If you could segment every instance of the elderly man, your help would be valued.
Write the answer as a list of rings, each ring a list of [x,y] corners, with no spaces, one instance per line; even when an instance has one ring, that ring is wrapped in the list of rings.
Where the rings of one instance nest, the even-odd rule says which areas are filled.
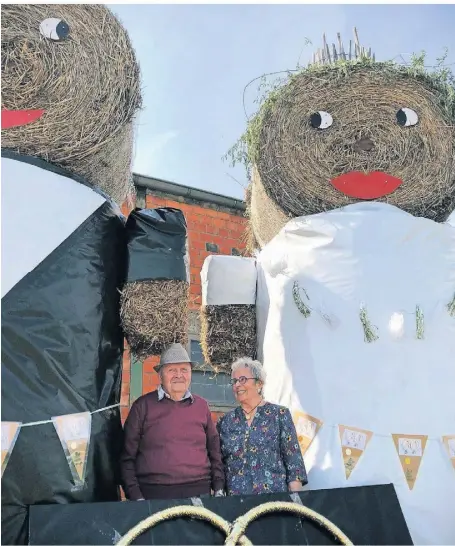
[[[162,353],[160,363],[154,368],[159,372],[161,384],[158,390],[145,395],[137,399],[132,406],[125,424],[125,441],[121,464],[123,483],[126,496],[131,500],[158,499],[175,499],[210,495],[212,489],[218,497],[224,493],[224,473],[220,450],[220,440],[207,403],[202,397],[191,394],[190,389],[192,366],[187,352],[181,344],[173,344]]]

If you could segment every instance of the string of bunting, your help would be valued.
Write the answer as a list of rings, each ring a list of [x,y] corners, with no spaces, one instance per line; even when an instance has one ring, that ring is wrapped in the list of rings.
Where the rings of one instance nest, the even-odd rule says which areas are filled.
[[[11,455],[20,432],[21,428],[35,426],[52,423],[55,428],[68,462],[73,478],[76,489],[84,487],[87,458],[90,443],[92,415],[98,413],[119,407],[119,403],[108,406],[89,412],[90,411],[52,417],[51,419],[26,423],[5,421],[1,423],[1,474],[2,477]]]
[[[53,423],[70,466],[76,489],[84,486],[87,457],[90,443],[92,413],[97,413],[118,407],[120,403],[89,412],[84,412],[53,417],[49,420],[39,421],[29,423],[11,422],[1,422],[1,468],[2,476],[7,465],[21,428],[49,423]],[[374,433],[371,431],[350,426],[324,424],[322,420],[301,411],[296,411],[293,416],[303,456],[323,425],[327,427],[338,428],[340,439],[346,479],[350,477],[365,451]],[[394,434],[375,434],[381,437],[392,437],[409,489],[413,489],[428,440],[442,442],[455,470],[455,435],[448,435],[437,438],[430,438],[426,435]]]
[[[376,434],[371,431],[349,426],[325,424],[319,419],[301,411],[295,411],[293,417],[302,453],[304,455],[323,425],[332,428],[337,428],[339,433],[346,479],[348,479],[364,453],[373,435],[381,437],[389,437],[393,440],[409,489],[413,489],[428,440],[442,442],[455,470],[455,435],[449,435],[436,438],[430,438],[426,435],[396,434]]]

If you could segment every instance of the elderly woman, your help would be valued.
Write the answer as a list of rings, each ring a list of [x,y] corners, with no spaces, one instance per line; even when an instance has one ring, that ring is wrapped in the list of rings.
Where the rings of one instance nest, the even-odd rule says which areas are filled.
[[[235,396],[240,406],[221,417],[218,423],[218,430],[220,435],[222,455],[225,468],[227,495],[242,495],[294,491],[300,491],[308,481],[295,429],[290,412],[287,408],[265,401],[262,394],[265,377],[265,373],[260,362],[247,358],[242,358],[235,361],[232,366],[231,382]]]

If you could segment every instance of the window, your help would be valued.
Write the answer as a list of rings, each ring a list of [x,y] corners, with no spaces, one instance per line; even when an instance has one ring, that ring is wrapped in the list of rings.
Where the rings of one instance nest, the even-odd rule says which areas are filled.
[[[199,365],[203,365],[204,364],[204,360],[202,352],[202,349],[199,341],[194,339],[190,341],[190,357],[192,361],[198,363]]]
[[[236,256],[241,256],[241,252],[236,248],[232,248],[231,251],[231,255]]]
[[[218,245],[217,245],[214,243],[206,243],[206,250],[207,252],[211,252],[218,253],[219,251]]]
[[[219,409],[222,411],[226,411],[236,406],[237,404],[234,397],[230,383],[230,374],[223,372],[216,373],[209,367],[205,365],[199,340],[190,340],[190,352],[192,361],[200,364],[193,369],[192,376],[191,391],[207,400],[212,410]]]

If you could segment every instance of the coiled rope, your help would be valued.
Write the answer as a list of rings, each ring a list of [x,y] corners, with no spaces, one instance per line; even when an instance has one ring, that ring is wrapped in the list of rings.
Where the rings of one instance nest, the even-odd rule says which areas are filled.
[[[347,545],[352,546],[353,544],[347,536],[336,526],[329,520],[323,516],[305,506],[291,502],[276,501],[262,504],[250,510],[244,515],[236,519],[230,533],[225,542],[225,546],[231,546],[236,545],[244,534],[248,525],[253,521],[266,514],[277,512],[287,512],[299,516],[303,516],[315,522],[327,530],[343,545]]]
[[[263,515],[275,512],[287,512],[299,516],[305,517],[315,522],[323,528],[327,530],[343,545],[353,545],[349,538],[336,526],[328,519],[316,512],[304,506],[291,502],[276,501],[265,503],[252,509],[242,516],[238,517],[232,525],[221,517],[204,507],[188,506],[179,506],[166,509],[146,518],[131,529],[118,541],[117,546],[128,546],[140,535],[145,531],[152,528],[161,522],[181,517],[189,517],[209,522],[218,529],[224,532],[227,537],[225,542],[225,546],[233,546],[239,544],[243,546],[252,546],[250,540],[244,535],[249,524]]]

